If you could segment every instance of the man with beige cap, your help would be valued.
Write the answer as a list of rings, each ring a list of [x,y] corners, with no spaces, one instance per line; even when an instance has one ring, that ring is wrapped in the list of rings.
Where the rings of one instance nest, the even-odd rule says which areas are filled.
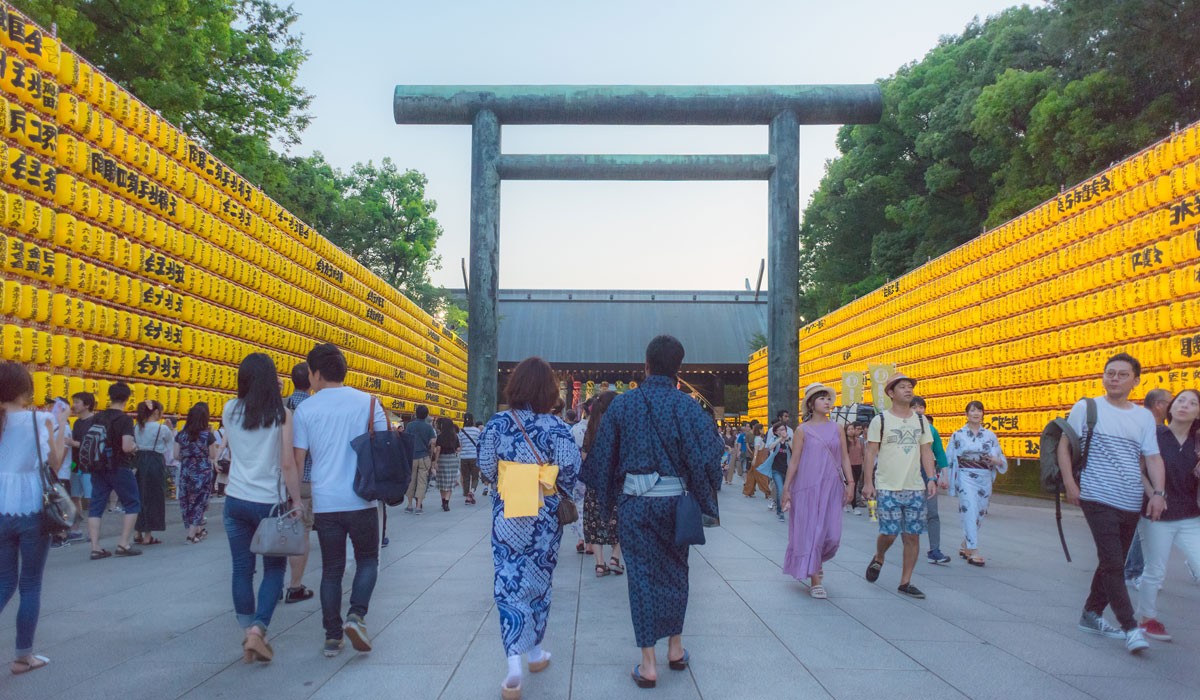
[[[926,498],[935,495],[937,486],[932,448],[932,434],[923,417],[913,411],[912,402],[917,381],[902,374],[895,374],[885,383],[884,392],[892,400],[892,407],[876,416],[870,423],[864,460],[863,496],[868,499],[876,498],[880,533],[877,539],[877,551],[866,570],[866,580],[873,582],[878,579],[886,553],[899,535],[903,544],[902,574],[898,591],[913,598],[925,598],[924,593],[911,584],[911,577],[919,556],[920,538],[926,527]]]

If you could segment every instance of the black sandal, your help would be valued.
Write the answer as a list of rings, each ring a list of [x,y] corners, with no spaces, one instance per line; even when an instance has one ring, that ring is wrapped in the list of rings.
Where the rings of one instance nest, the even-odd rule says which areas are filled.
[[[116,556],[125,556],[125,557],[142,555],[142,551],[128,547],[117,545],[115,552]]]
[[[111,552],[105,549],[99,550],[93,550],[90,555],[90,560],[97,560],[113,556]]]
[[[616,575],[623,575],[625,571],[621,564],[620,560],[615,556],[610,558],[609,565],[609,569]]]
[[[638,687],[645,689],[652,689],[656,687],[656,680],[645,679],[640,673],[640,664],[634,666],[631,676]]]

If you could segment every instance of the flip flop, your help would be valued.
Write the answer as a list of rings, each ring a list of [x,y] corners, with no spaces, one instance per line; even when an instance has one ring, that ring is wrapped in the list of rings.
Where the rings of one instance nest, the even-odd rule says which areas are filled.
[[[651,689],[656,687],[656,680],[650,680],[641,676],[640,671],[640,664],[634,666],[631,675],[636,685],[640,688],[647,689]]]
[[[137,556],[142,554],[141,550],[134,549],[119,545],[115,549],[115,556]]]
[[[148,539],[139,544],[148,545],[152,545],[161,544],[162,540],[152,536]]]
[[[95,550],[91,551],[90,560],[96,560],[106,558],[113,556],[111,552],[105,549]]]
[[[14,675],[21,675],[44,667],[49,664],[50,659],[44,656],[38,655],[32,655],[32,662],[24,659],[13,660],[12,665],[16,667],[23,667],[19,669],[13,667],[10,672]]]
[[[669,669],[677,671],[682,671],[687,669],[690,661],[690,653],[684,648],[684,654],[679,660],[670,660],[668,657]]]

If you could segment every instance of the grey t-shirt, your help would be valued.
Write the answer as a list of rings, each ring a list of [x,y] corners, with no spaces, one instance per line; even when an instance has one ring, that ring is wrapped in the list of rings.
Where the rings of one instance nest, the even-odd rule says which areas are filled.
[[[413,437],[414,441],[414,458],[425,458],[430,456],[429,445],[436,437],[436,433],[427,420],[415,419],[405,427],[405,432]]]

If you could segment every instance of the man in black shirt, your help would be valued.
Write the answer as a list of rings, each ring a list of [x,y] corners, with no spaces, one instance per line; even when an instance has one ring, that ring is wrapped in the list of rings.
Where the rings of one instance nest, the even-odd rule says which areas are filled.
[[[124,509],[124,520],[121,536],[115,552],[119,556],[138,556],[142,552],[130,546],[131,535],[140,509],[140,500],[136,478],[131,467],[131,454],[137,450],[133,434],[133,421],[123,410],[131,393],[129,386],[122,382],[116,382],[108,388],[109,408],[92,416],[92,424],[106,425],[108,429],[108,444],[111,451],[110,463],[106,468],[92,471],[92,498],[89,509],[88,527],[91,544],[91,560],[100,559],[112,556],[111,552],[99,547],[100,524],[111,492],[115,491]]]

